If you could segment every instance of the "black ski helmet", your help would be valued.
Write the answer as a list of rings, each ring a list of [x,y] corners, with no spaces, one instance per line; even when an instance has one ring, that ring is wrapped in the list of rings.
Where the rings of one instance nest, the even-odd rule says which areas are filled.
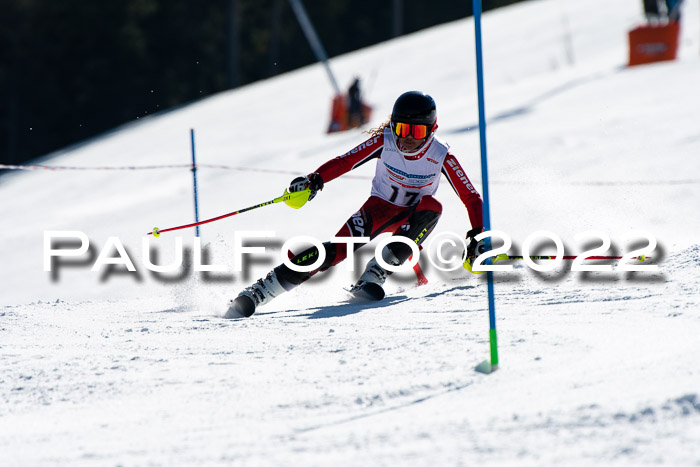
[[[434,125],[436,121],[436,106],[432,97],[419,91],[410,91],[402,94],[395,102],[391,117],[391,122],[400,122],[414,124]]]

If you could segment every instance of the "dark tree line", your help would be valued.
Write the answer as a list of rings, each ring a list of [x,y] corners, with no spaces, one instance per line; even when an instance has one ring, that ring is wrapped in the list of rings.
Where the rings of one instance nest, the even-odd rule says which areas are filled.
[[[275,75],[315,62],[315,58],[287,0],[0,0],[0,163],[19,163],[97,134],[123,123],[221,91]],[[410,0],[303,0],[310,18],[330,57],[390,39],[395,36],[471,15],[471,1],[437,0],[426,1]],[[523,0],[484,0],[484,10],[494,8]]]

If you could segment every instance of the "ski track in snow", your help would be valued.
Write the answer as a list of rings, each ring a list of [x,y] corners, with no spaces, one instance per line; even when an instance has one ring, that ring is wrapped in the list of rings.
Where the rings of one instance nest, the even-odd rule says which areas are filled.
[[[156,279],[139,264],[142,236],[156,226],[180,225],[192,217],[190,171],[37,171],[0,177],[1,216],[12,228],[3,228],[0,319],[0,465],[289,465],[456,466],[479,465],[636,465],[700,466],[700,218],[697,214],[700,137],[697,127],[700,33],[698,2],[686,2],[678,61],[625,69],[627,31],[642,19],[638,0],[573,2],[534,0],[484,14],[484,43],[493,224],[510,235],[516,252],[530,233],[546,228],[563,237],[567,252],[576,252],[575,235],[595,228],[611,236],[614,254],[626,252],[625,237],[632,230],[648,231],[660,240],[651,257],[659,272],[573,273],[568,262],[541,274],[516,261],[512,272],[496,274],[495,289],[500,367],[488,376],[473,371],[489,354],[486,276],[424,268],[431,283],[418,288],[397,274],[388,279],[386,300],[376,303],[355,303],[344,290],[356,277],[341,266],[318,276],[243,320],[223,320],[227,301],[278,261],[252,261],[247,272],[205,278],[188,272]],[[201,218],[208,218],[279,195],[293,173],[304,173],[365,139],[360,132],[324,135],[330,95],[323,66],[316,65],[123,126],[107,135],[51,155],[47,165],[91,167],[178,164],[189,161],[189,130],[196,127],[199,162],[246,168],[248,172],[199,169]],[[441,130],[480,192],[479,151],[473,58],[473,21],[464,19],[331,60],[338,77],[373,69],[372,88],[366,90],[379,124],[390,111],[397,88],[428,89],[438,102]],[[310,235],[327,240],[368,195],[369,164],[329,184],[302,212],[273,206],[209,225],[202,232],[213,263],[230,266],[233,231],[275,230],[278,236],[267,245],[279,251],[281,236]],[[49,274],[42,269],[43,231],[82,230],[91,238],[91,256]],[[94,273],[89,268],[109,236],[118,236],[139,268],[135,275],[106,268]],[[434,234],[466,231],[465,211],[444,181],[437,192],[444,211]],[[163,265],[172,260],[173,236],[164,235],[154,244]],[[566,63],[562,18],[568,18],[575,63]],[[406,51],[440,65],[416,70]]]
[[[526,464],[611,462],[693,464],[700,454],[697,441],[700,411],[697,381],[700,321],[696,313],[700,298],[694,283],[700,261],[697,246],[673,256],[661,267],[663,280],[637,283],[602,282],[592,289],[573,275],[554,284],[521,270],[518,281],[496,282],[502,368],[489,377],[471,371],[488,347],[486,312],[477,298],[485,295],[485,285],[471,278],[419,287],[396,286],[396,294],[377,304],[341,303],[303,309],[262,310],[254,319],[228,321],[207,310],[163,306],[163,297],[133,300],[37,303],[2,307],[0,450],[13,453],[21,463],[128,462],[146,455],[165,464],[230,462],[282,464],[291,452],[297,464],[319,465],[342,458],[351,463],[438,462],[457,466],[465,457],[489,464],[517,460]],[[610,289],[608,297],[598,300],[585,299],[598,287]],[[20,440],[26,450],[15,452],[10,448]],[[663,300],[668,295],[680,297],[682,304]],[[206,454],[194,448],[205,444],[213,447]],[[310,285],[307,295],[325,293]],[[48,453],[40,448],[48,442],[54,448]],[[678,368],[686,368],[687,375],[676,374]]]

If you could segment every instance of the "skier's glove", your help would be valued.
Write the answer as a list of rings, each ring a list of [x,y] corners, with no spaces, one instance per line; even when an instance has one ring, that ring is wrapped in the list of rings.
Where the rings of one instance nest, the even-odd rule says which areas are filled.
[[[472,270],[472,264],[477,256],[483,254],[486,250],[485,244],[483,239],[478,241],[474,238],[483,232],[483,227],[477,227],[467,232],[466,236],[467,242],[466,260],[463,265],[466,270],[475,273],[479,273]]]
[[[467,233],[466,237],[468,241],[467,248],[467,258],[472,260],[485,252],[485,244],[483,239],[478,241],[474,238],[483,232],[483,227],[478,227],[471,230]]]
[[[324,183],[321,177],[318,173],[313,173],[306,176],[301,176],[293,179],[291,183],[288,191],[291,193],[304,190],[305,189],[310,189],[310,195],[307,201],[311,201],[315,196],[318,191],[323,189]]]

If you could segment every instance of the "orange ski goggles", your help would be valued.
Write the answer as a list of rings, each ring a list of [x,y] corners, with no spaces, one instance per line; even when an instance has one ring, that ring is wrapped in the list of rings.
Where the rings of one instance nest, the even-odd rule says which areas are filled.
[[[400,122],[392,122],[391,124],[393,132],[397,137],[404,138],[410,134],[416,139],[422,139],[426,138],[432,129],[432,126],[425,125],[421,124],[411,124]]]

